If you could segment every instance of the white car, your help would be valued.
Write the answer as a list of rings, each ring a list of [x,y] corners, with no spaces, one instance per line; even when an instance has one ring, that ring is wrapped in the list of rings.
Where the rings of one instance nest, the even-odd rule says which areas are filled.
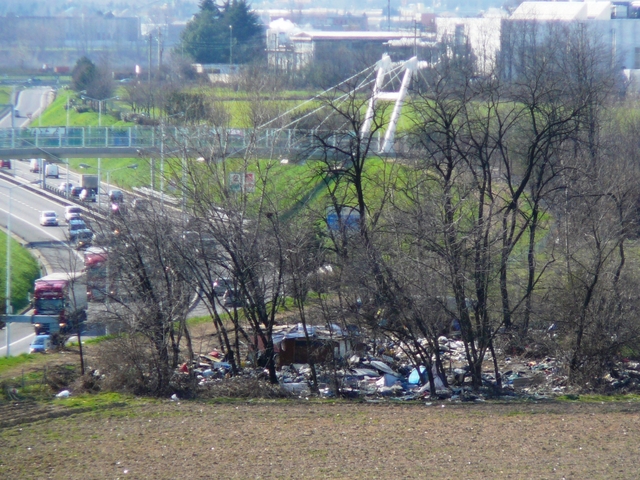
[[[61,192],[66,195],[68,193],[70,193],[73,187],[73,184],[71,183],[63,182],[61,183],[60,183],[58,188],[60,192]]]
[[[64,216],[67,223],[71,220],[77,218],[81,218],[82,213],[82,209],[80,207],[71,205],[72,206],[66,206]]]
[[[40,224],[44,226],[58,226],[58,217],[56,212],[54,211],[42,211],[40,215]]]

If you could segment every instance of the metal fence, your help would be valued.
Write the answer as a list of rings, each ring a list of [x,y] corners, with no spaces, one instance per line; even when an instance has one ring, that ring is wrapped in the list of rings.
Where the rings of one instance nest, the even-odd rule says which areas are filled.
[[[241,152],[249,149],[282,155],[287,154],[306,153],[310,156],[319,149],[318,137],[322,137],[325,144],[346,147],[354,140],[355,132],[321,132],[309,130],[251,129],[218,129],[210,127],[141,126],[121,127],[88,127],[61,127],[15,128],[0,129],[0,149],[42,149],[48,151],[73,148],[99,148],[107,150],[130,149],[162,151],[168,154],[190,147],[201,145],[213,145],[225,152]],[[380,150],[381,139],[377,138],[374,146],[374,150]],[[396,153],[400,146],[396,141]]]

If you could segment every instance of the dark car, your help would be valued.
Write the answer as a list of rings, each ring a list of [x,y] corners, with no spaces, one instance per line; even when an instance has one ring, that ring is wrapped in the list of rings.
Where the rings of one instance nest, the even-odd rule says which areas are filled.
[[[149,210],[151,205],[148,199],[137,198],[135,199],[134,199],[131,205],[133,209],[133,210],[140,211],[147,211]]]
[[[73,186],[70,191],[70,194],[72,197],[79,198],[80,195],[83,189],[83,187],[79,186]]]
[[[231,289],[231,283],[230,279],[226,278],[217,278],[213,283],[213,291],[216,296],[220,296],[224,295],[226,291]]]
[[[9,169],[11,169],[12,168],[10,159],[0,159],[0,168]]]
[[[115,202],[117,203],[111,203],[109,211],[109,214],[113,216],[123,216],[127,214],[127,208],[125,204]]]
[[[221,304],[225,307],[242,307],[243,304],[241,296],[238,293],[231,289],[227,289],[222,297]]]
[[[122,191],[120,190],[109,190],[108,194],[109,200],[113,203],[122,203],[124,200],[124,196]]]

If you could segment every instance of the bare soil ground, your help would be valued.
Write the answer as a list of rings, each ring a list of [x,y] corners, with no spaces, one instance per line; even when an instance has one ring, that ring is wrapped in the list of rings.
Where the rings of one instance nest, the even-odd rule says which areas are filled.
[[[445,478],[485,479],[494,478],[525,479],[637,479],[640,454],[640,403],[615,402],[599,404],[561,402],[457,405],[445,402],[428,405],[303,402],[241,402],[219,403],[133,400],[127,403],[77,410],[69,409],[63,417],[60,407],[71,399],[49,406],[53,413],[48,419],[40,407],[31,420],[26,414],[18,425],[0,427],[0,479],[49,478],[209,479],[214,478]],[[20,414],[18,406],[0,404],[0,418]],[[26,410],[35,408],[25,403]]]

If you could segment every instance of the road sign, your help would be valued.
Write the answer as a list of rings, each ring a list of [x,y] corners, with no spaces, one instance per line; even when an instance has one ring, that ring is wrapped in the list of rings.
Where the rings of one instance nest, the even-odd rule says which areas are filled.
[[[230,173],[229,176],[229,187],[231,191],[237,192],[242,190],[243,178],[243,177],[241,173]]]
[[[249,193],[253,193],[255,190],[255,173],[245,173],[244,178],[244,191]]]
[[[255,184],[256,182],[255,173],[246,173],[244,174],[236,172],[229,173],[229,189],[235,192],[242,191],[250,193],[255,191]]]

